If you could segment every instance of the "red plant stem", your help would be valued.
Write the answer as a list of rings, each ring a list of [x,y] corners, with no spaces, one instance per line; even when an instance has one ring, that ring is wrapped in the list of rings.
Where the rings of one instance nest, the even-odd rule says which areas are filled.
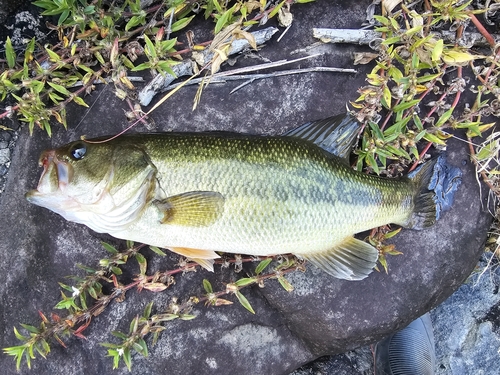
[[[419,161],[422,159],[432,145],[432,142],[428,142],[424,149],[420,152],[418,160],[413,164],[409,171],[410,172],[414,170],[417,166]],[[457,106],[461,96],[461,90],[459,89],[458,88],[453,102],[451,106],[451,108],[455,109],[456,105]],[[460,67],[457,67],[457,78],[460,79],[462,78],[462,67],[458,66]],[[424,118],[428,118],[436,111],[437,107],[435,105]],[[442,94],[438,101],[442,101],[449,94],[450,90],[449,88],[445,93]]]
[[[419,161],[422,160],[422,159],[429,149],[431,147],[432,143],[433,142],[428,142],[427,144],[419,155],[419,157],[417,161],[412,165],[408,172],[412,172],[418,165]]]
[[[393,110],[390,110],[386,116],[386,117],[383,123],[380,128],[383,132],[387,124],[389,120],[393,113]],[[395,106],[397,106],[399,103],[401,99],[397,99],[397,100],[394,105]]]
[[[484,27],[481,23],[473,13],[469,12],[468,14],[471,20],[479,31],[487,41],[492,48],[495,48],[496,43],[494,39],[491,35]]]

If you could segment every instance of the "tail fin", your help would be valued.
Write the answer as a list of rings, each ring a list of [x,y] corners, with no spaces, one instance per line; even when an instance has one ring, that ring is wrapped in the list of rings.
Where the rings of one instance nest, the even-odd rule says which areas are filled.
[[[459,168],[448,165],[444,156],[439,156],[426,163],[413,172],[408,175],[417,187],[417,192],[414,198],[414,211],[407,224],[406,227],[419,230],[432,225],[439,219],[442,213],[450,208],[453,201],[454,194],[461,182],[461,172]]]

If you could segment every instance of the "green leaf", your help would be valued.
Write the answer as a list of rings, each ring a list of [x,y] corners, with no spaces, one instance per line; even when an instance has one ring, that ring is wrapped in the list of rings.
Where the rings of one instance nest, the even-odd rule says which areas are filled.
[[[60,103],[60,101],[64,100],[64,99],[53,92],[50,92],[49,95],[49,97],[56,105]]]
[[[382,104],[385,108],[390,109],[391,107],[391,99],[392,97],[390,89],[389,90],[388,86],[384,86],[383,90],[382,103]]]
[[[99,51],[95,51],[94,54],[94,55],[99,62],[100,63],[103,65],[105,65],[106,64],[104,59]]]
[[[416,105],[420,102],[420,99],[415,99],[405,102],[403,102],[395,106],[394,105],[393,111],[395,112],[399,112],[410,108]]]
[[[138,338],[138,344],[141,346],[142,350],[141,354],[145,357],[149,356],[148,355],[148,352],[147,345],[144,339],[140,338],[139,340]]]
[[[282,276],[281,275],[278,279],[278,280],[283,288],[288,292],[292,292],[294,289],[293,285],[285,278]]]
[[[416,81],[418,83],[424,83],[435,79],[441,76],[443,74],[441,73],[438,73],[434,74],[428,74],[418,77]]]
[[[158,247],[154,246],[150,246],[149,248],[155,253],[161,256],[166,256],[166,253],[159,249]]]
[[[73,98],[73,101],[77,104],[81,106],[87,107],[87,108],[89,107],[87,103],[85,103],[85,101],[80,97],[75,95]]]
[[[369,166],[373,169],[376,174],[380,174],[380,170],[379,169],[378,164],[375,159],[373,154],[372,153],[368,153],[367,155],[366,153],[366,161]]]
[[[45,45],[45,49],[49,56],[51,61],[56,62],[60,61],[61,59],[59,55],[51,50],[46,46]]]
[[[149,37],[145,34],[144,33],[144,38],[146,45],[145,51],[147,56],[152,59],[156,59],[157,57],[156,49],[153,43]]]
[[[39,329],[35,327],[30,325],[24,324],[21,323],[20,325],[28,331],[35,334],[39,334],[40,332],[40,330]]]
[[[431,60],[434,62],[438,62],[440,59],[442,55],[443,51],[444,43],[442,39],[439,39],[435,44],[432,50]]]
[[[399,228],[397,229],[392,231],[385,234],[384,233],[384,238],[387,239],[389,239],[393,237],[398,234],[401,230],[403,228]]]
[[[143,318],[148,319],[150,317],[153,305],[153,302],[151,302],[147,304],[145,309],[143,313]]]
[[[123,340],[127,340],[128,338],[129,337],[125,334],[119,331],[113,331],[110,333],[114,336],[119,338]],[[111,344],[114,345],[116,344]]]
[[[87,306],[85,293],[80,293],[79,298],[80,296],[80,304],[83,310],[87,310],[88,306]]]
[[[68,17],[70,13],[70,11],[69,9],[65,9],[61,14],[58,20],[58,26],[62,25],[64,22]]]
[[[17,339],[21,341],[25,341],[29,339],[28,337],[21,335],[18,331],[16,327],[14,327],[14,332]]]
[[[219,0],[213,0],[213,4],[215,7],[218,13],[222,13],[223,11],[222,7],[221,6],[218,1]]]
[[[283,6],[286,2],[286,0],[284,0],[280,3],[270,12],[268,17],[271,18],[275,16]]]
[[[144,62],[146,63],[142,63],[134,67],[131,71],[139,71],[151,68],[152,66],[150,62]]]
[[[441,145],[446,145],[446,143],[442,140],[433,134],[429,133],[427,133],[422,137],[425,139],[430,142],[435,143]]]
[[[87,290],[88,293],[92,298],[97,300],[98,296],[97,298],[97,293],[95,289],[93,288],[95,287],[89,286]]]
[[[238,291],[235,293],[238,299],[242,306],[246,308],[247,310],[253,314],[255,314],[255,312],[249,302],[246,298],[241,292]]]
[[[73,292],[73,291],[72,287],[67,285],[60,282],[57,283],[61,286],[60,287],[68,291]]]
[[[413,120],[418,130],[420,131],[424,130],[423,125],[420,118],[419,119],[418,115],[414,114],[413,116]]]
[[[196,316],[194,315],[187,314],[183,314],[179,316],[180,319],[186,321],[191,320],[196,318]]]
[[[118,254],[118,250],[115,249],[115,247],[106,242],[102,241],[101,240],[101,244],[103,248],[107,250],[106,251],[114,255],[117,254]]]
[[[456,50],[446,50],[442,52],[442,58],[443,62],[451,66],[466,66],[469,62],[475,60],[481,56],[475,56],[467,52]]]
[[[132,345],[135,351],[144,356],[146,356],[143,350],[143,348],[138,342],[134,342]]]
[[[187,26],[195,16],[194,14],[193,16],[184,18],[177,21],[172,24],[171,29],[172,32],[175,32],[180,30]]]
[[[413,27],[405,31],[405,35],[410,36],[411,36],[419,32],[423,29],[423,27],[422,25],[418,25]]]
[[[162,54],[163,54],[167,52],[172,51],[175,46],[177,42],[177,38],[173,38],[162,42],[160,43],[161,49]]]
[[[452,107],[449,109],[444,113],[443,113],[434,126],[437,128],[441,127],[443,125],[448,121],[452,114],[455,108],[453,107]]]
[[[122,62],[127,68],[132,69],[134,68],[134,66],[133,62],[124,55],[123,54],[119,56],[121,57]]]
[[[134,27],[139,25],[145,22],[145,16],[141,15],[142,16],[133,16],[127,23],[125,27],[125,31],[128,31]],[[146,34],[143,35],[146,36]]]
[[[137,316],[131,321],[129,329],[129,335],[135,334],[137,332],[139,325],[139,316]]]
[[[140,268],[140,273],[141,275],[145,275],[147,270],[147,262],[145,258],[142,254],[138,253],[137,252],[135,256],[139,264]]]
[[[124,362],[126,365],[129,371],[131,371],[131,355],[130,348],[126,347],[123,352],[123,358]]]
[[[375,137],[381,140],[384,140],[384,135],[381,130],[379,126],[375,122],[371,121],[369,121],[369,125],[372,130],[374,133]]]
[[[400,28],[400,26],[395,18],[391,17],[389,17],[389,20],[394,30],[399,30]]]
[[[95,13],[95,5],[88,5],[90,6],[86,6],[83,11],[84,13],[85,14],[89,15]]]
[[[77,267],[87,272],[87,273],[94,274],[97,272],[96,270],[87,266],[81,264],[77,264]]]
[[[412,118],[413,117],[408,116],[394,123],[394,124],[384,131],[384,136],[386,137],[386,141],[389,142],[389,140],[388,136],[391,135],[399,136],[408,123]],[[395,139],[390,139],[392,140],[396,139],[394,138]]]
[[[255,283],[256,282],[256,278],[242,278],[238,280],[234,283],[234,284],[239,287],[242,287],[250,285]]]
[[[15,66],[16,55],[13,47],[11,41],[10,37],[7,37],[7,39],[5,43],[5,53],[8,66],[12,70]]]
[[[67,96],[69,96],[72,94],[63,86],[59,85],[52,82],[47,82],[51,87],[60,93]]]
[[[158,67],[160,68],[159,72],[164,75],[164,73],[167,73],[175,77],[176,77],[176,75],[174,71],[172,70],[170,61],[159,61],[158,63]]]
[[[206,292],[209,293],[213,293],[213,289],[211,283],[206,279],[204,279],[203,282],[203,286]]]
[[[161,321],[169,321],[174,320],[180,317],[178,316],[180,315],[176,314],[166,313],[168,314],[163,314],[161,315],[161,319],[158,320]]]
[[[387,45],[394,44],[400,42],[401,38],[398,36],[394,37],[392,37],[385,39],[382,43],[382,44]]]
[[[46,131],[48,136],[51,137],[51,127],[49,121],[46,119],[42,119],[44,120],[40,120],[40,122],[42,126],[42,128]]]
[[[56,6],[53,1],[45,0],[38,0],[31,3],[33,4],[44,9],[51,9],[56,7]]]
[[[222,14],[218,19],[216,24],[214,33],[217,34],[221,31],[223,27],[227,24],[234,11],[236,5],[235,5]]]
[[[413,53],[412,58],[411,68],[414,69],[418,69],[420,61],[420,60],[417,53]]]
[[[269,258],[264,260],[259,263],[255,270],[255,274],[257,275],[261,274],[264,269],[272,262],[272,258]]]

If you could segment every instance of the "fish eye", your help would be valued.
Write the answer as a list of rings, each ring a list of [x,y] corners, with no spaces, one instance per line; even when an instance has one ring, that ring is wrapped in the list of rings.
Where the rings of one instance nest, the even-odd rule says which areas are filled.
[[[70,148],[69,153],[70,157],[74,160],[79,160],[83,159],[86,154],[87,150],[86,146],[85,144],[81,142],[77,142]]]

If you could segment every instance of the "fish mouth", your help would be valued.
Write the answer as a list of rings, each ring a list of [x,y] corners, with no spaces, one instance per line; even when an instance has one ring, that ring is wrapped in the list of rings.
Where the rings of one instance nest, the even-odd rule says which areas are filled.
[[[73,169],[70,164],[57,158],[56,150],[47,150],[42,153],[39,160],[39,166],[43,167],[43,170],[39,180],[37,188],[26,193],[26,197],[29,201],[36,200],[36,197],[40,197],[49,194],[53,194],[57,192],[63,192],[71,181],[73,176]]]

